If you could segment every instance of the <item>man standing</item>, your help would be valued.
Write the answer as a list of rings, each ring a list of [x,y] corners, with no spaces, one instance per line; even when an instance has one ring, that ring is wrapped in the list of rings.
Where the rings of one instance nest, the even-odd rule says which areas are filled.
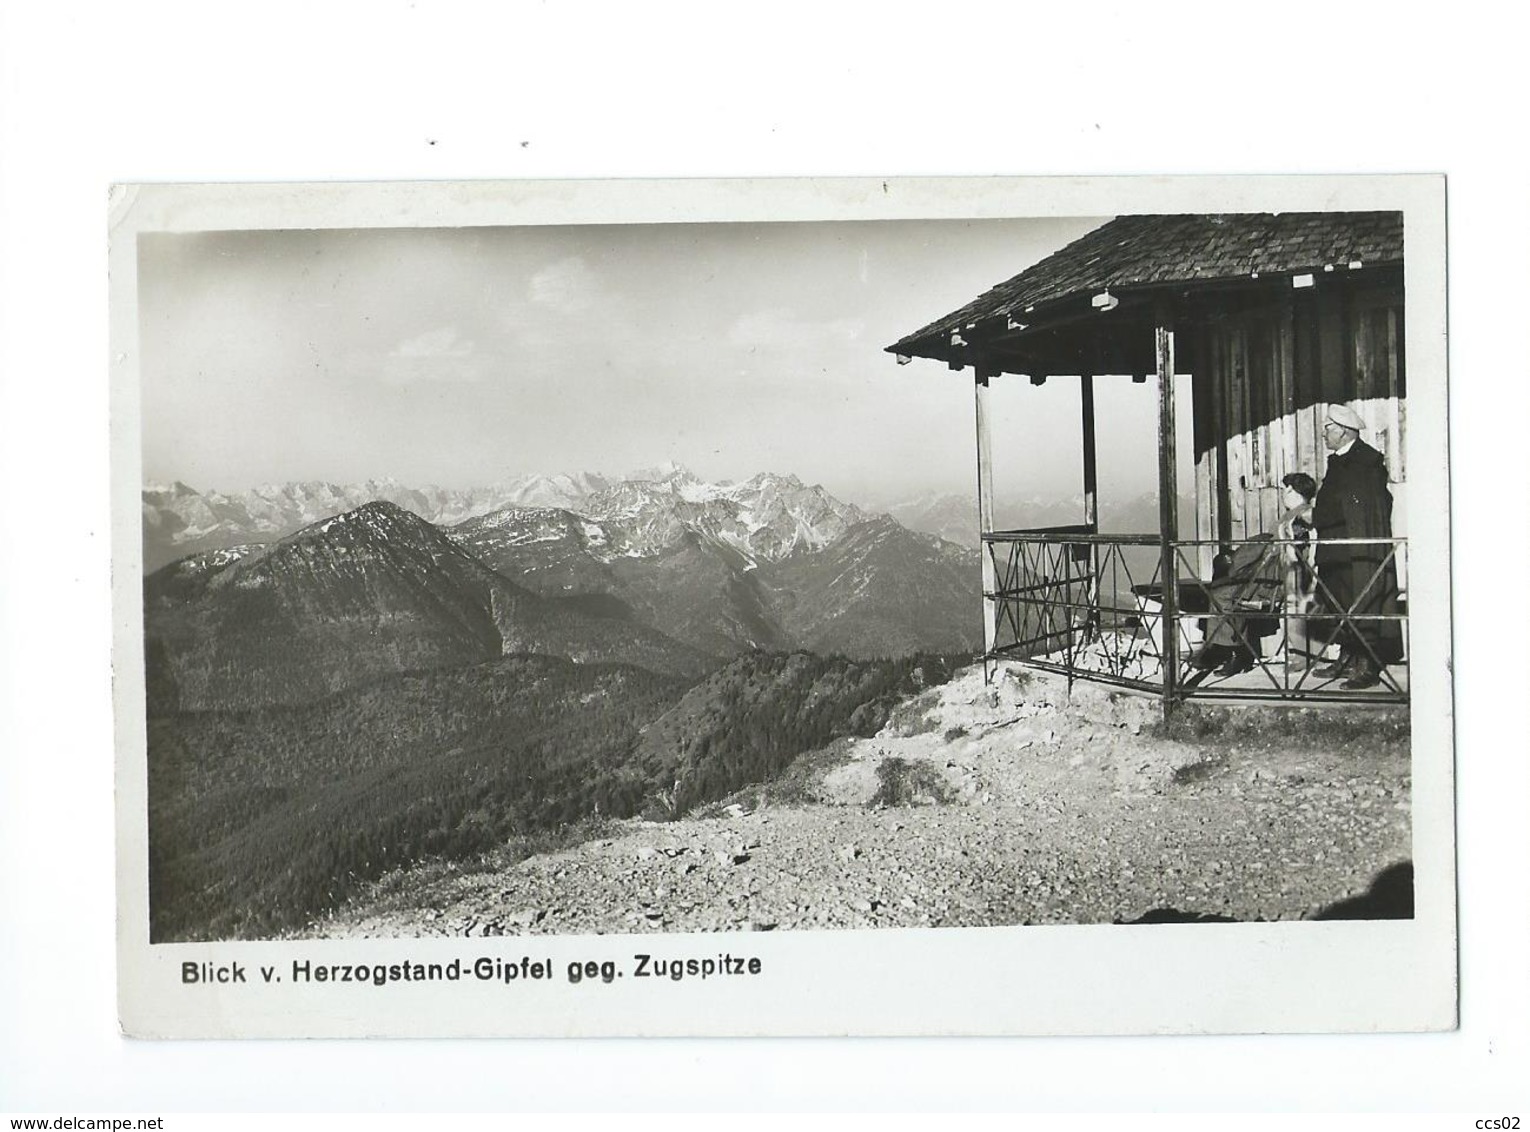
[[[1338,641],[1342,653],[1337,663],[1316,670],[1315,675],[1325,679],[1344,677],[1342,688],[1363,689],[1380,683],[1380,668],[1401,658],[1400,626],[1396,620],[1340,620],[1340,616],[1372,617],[1397,613],[1397,586],[1392,545],[1386,541],[1346,545],[1343,540],[1390,540],[1392,500],[1383,456],[1358,438],[1365,425],[1359,414],[1344,404],[1330,406],[1324,428],[1324,443],[1329,452],[1326,472],[1315,498],[1312,517],[1317,536],[1315,560],[1318,597],[1329,618],[1321,622],[1321,638]]]

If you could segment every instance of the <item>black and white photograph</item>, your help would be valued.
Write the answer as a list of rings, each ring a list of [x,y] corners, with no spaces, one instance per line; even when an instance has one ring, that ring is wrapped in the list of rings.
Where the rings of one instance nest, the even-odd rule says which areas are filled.
[[[1504,1132],[1525,1114],[1530,1008],[1522,589],[1528,573],[1521,275],[1530,256],[1523,48],[1486,11],[1309,4],[576,5],[470,0],[210,6],[175,0],[89,7],[0,0],[0,475],[10,507],[0,569],[0,1126],[215,1128],[276,1116],[299,1127],[506,1121],[495,1113],[611,1113],[668,1127],[828,1111],[841,1126],[915,1113],[1033,1125],[1341,1122]]]
[[[604,185],[595,208],[417,186],[408,224],[376,219],[379,188],[305,191],[158,186],[123,189],[112,256],[131,275],[115,295],[118,513],[118,632],[143,658],[118,684],[123,963],[156,957],[124,983],[124,1017],[202,992],[215,1019],[142,1024],[146,1034],[330,1032],[273,1006],[282,995],[335,996],[330,1011],[350,1018],[352,988],[421,996],[600,983],[633,1012],[669,984],[685,1008],[637,1022],[544,995],[512,1020],[460,1019],[461,1032],[1109,1032],[1450,1026],[1454,1004],[1442,255],[1443,199],[1435,178],[1239,180],[1012,185],[1007,196],[980,182],[710,185],[691,215],[651,187]],[[1064,1000],[1005,1016],[1003,992],[927,1017],[823,1003],[803,956],[918,955],[965,968],[1034,944],[1065,953],[1171,951],[1192,966],[1212,947],[1276,949],[1321,989],[1324,955],[1402,956],[1418,987],[1386,985],[1388,1010],[1306,1014],[1288,999],[1210,1021]],[[713,1006],[756,997],[783,1004],[781,1016],[716,1017]],[[370,1032],[460,1032],[407,1021],[424,998]]]

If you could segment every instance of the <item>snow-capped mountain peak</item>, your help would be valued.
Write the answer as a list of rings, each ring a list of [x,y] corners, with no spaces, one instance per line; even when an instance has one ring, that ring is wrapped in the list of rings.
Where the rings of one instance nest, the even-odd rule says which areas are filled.
[[[505,510],[563,512],[568,519],[538,518],[539,538],[563,537],[554,531],[575,532],[568,522],[574,515],[593,526],[587,541],[611,559],[661,554],[690,534],[733,549],[750,561],[774,561],[823,546],[868,516],[858,508],[833,498],[820,485],[806,486],[797,475],[765,472],[738,483],[704,481],[683,465],[672,461],[616,479],[589,472],[523,475],[483,489],[412,488],[388,476],[346,486],[319,480],[267,485],[241,493],[199,492],[179,482],[145,488],[142,496],[148,569],[201,550],[275,540],[371,503],[386,502],[438,526],[454,526],[482,516],[496,516],[505,529],[528,521],[528,516],[498,515]]]
[[[775,561],[798,552],[820,548],[866,517],[858,508],[835,499],[818,486],[805,487],[797,476],[763,472],[742,483],[706,483],[682,467],[670,467],[667,479],[629,479],[588,499],[583,513],[621,528],[626,538],[613,540],[613,547],[621,546],[621,553],[644,555],[660,553],[689,532],[733,549],[750,561]]]

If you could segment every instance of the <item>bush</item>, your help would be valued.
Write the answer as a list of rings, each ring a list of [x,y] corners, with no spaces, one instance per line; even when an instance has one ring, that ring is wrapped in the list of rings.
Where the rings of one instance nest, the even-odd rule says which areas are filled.
[[[884,759],[876,769],[879,787],[867,805],[874,807],[924,805],[950,802],[951,796],[949,788],[937,770],[926,761],[911,761],[895,756]]]

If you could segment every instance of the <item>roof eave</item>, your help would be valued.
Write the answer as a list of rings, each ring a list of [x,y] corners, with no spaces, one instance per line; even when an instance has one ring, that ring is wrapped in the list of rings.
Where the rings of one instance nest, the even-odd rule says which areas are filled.
[[[977,317],[952,321],[957,311],[929,325],[938,330],[923,329],[883,349],[896,356],[940,361],[955,368],[971,364],[974,350],[981,351],[981,341],[1013,330],[1025,334],[1054,330],[1061,326],[1086,321],[1092,316],[1107,318],[1141,310],[1143,298],[1155,300],[1174,293],[1268,289],[1281,282],[1289,289],[1292,280],[1304,275],[1350,279],[1364,272],[1370,277],[1404,267],[1401,260],[1388,260],[1351,267],[1346,264],[1315,264],[1262,272],[1198,279],[1180,279],[1111,287],[1107,290],[1081,289],[1017,311],[1018,304],[1000,305]],[[1093,306],[1095,298],[1106,293],[1117,301],[1109,308]],[[1079,303],[1087,298],[1092,306],[1079,310]],[[953,335],[962,338],[961,343],[952,343]]]

